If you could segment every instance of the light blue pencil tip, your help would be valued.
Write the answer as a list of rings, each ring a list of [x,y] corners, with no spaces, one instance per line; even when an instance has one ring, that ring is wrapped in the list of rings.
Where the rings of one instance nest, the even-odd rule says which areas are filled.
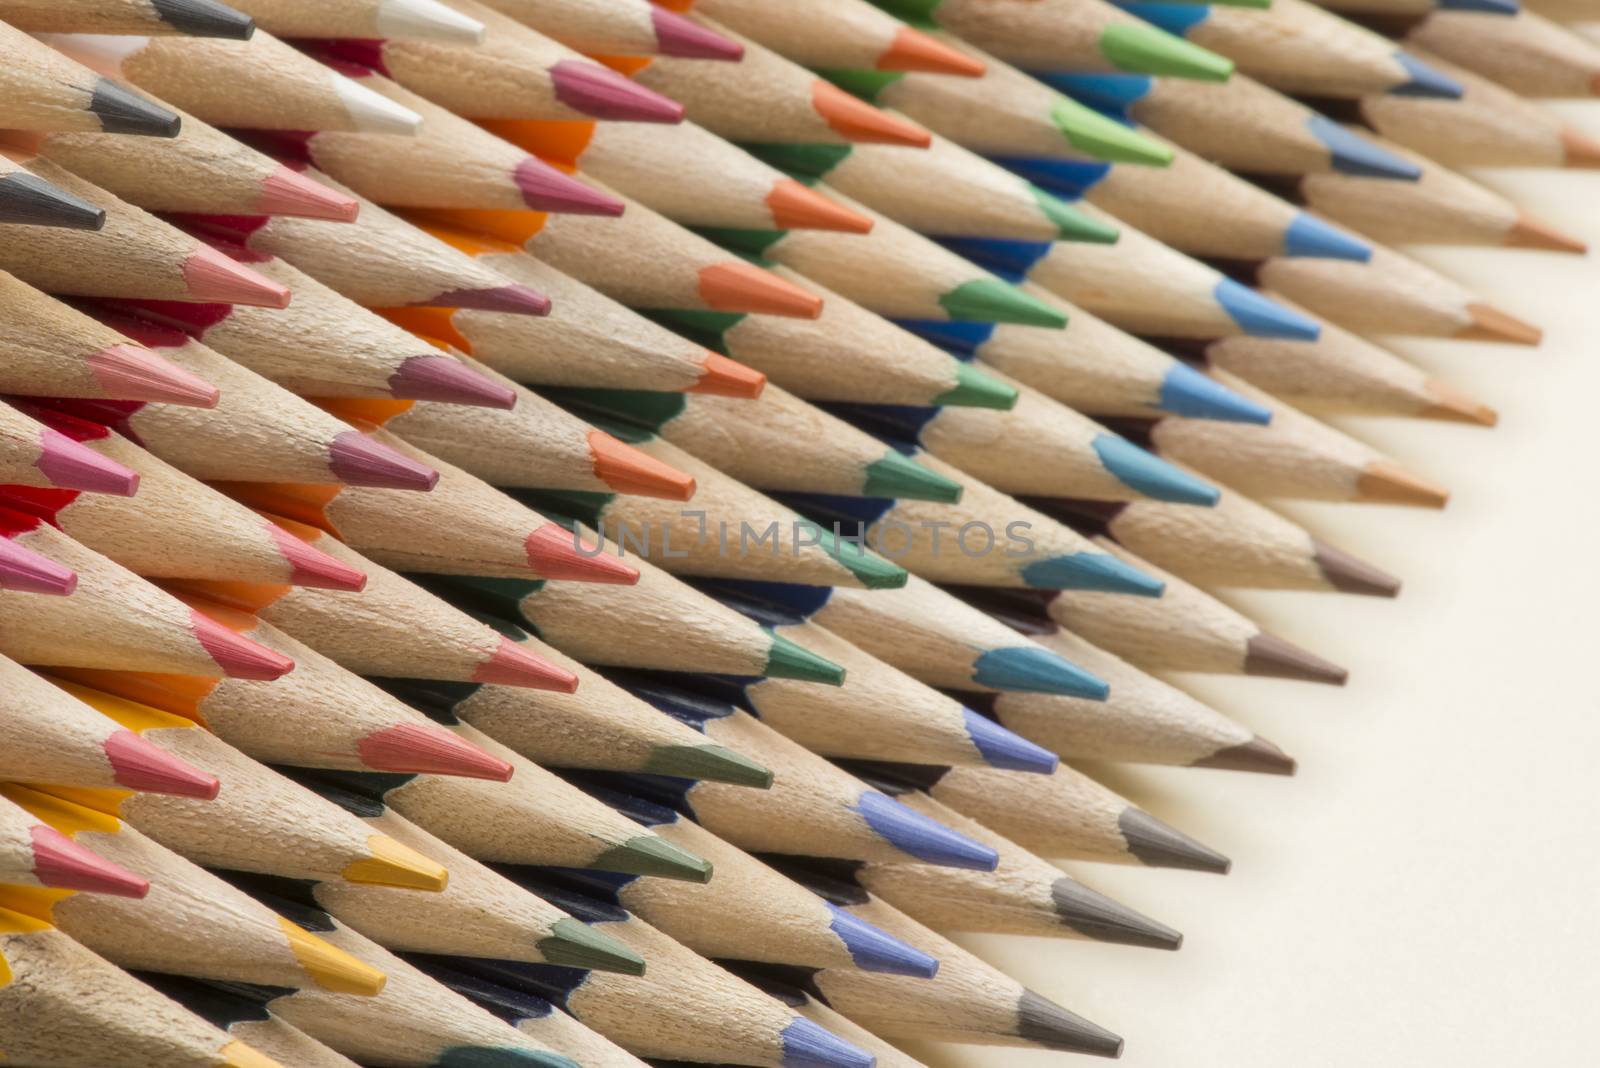
[[[877,1059],[874,1055],[846,1041],[807,1019],[796,1016],[781,1033],[783,1049],[781,1061],[784,1068],[873,1068]]]
[[[1157,500],[1208,507],[1215,505],[1220,496],[1220,491],[1198,478],[1116,435],[1103,432],[1093,440],[1093,447],[1104,469],[1124,485],[1147,497]]]
[[[1012,646],[987,651],[974,660],[972,681],[978,685],[998,691],[1040,693],[1102,701],[1109,695],[1110,687],[1105,681],[1048,650],[1037,646]]]
[[[1320,336],[1321,327],[1319,323],[1268,298],[1229,278],[1220,278],[1213,290],[1214,299],[1245,334],[1250,336],[1300,341],[1314,341]]]
[[[1313,113],[1307,119],[1307,128],[1328,150],[1332,167],[1338,172],[1352,176],[1413,181],[1419,179],[1422,172],[1420,166],[1393,153],[1377,144],[1322,115]]]
[[[1272,420],[1269,409],[1239,394],[1183,363],[1174,362],[1164,378],[1156,406],[1162,411],[1183,417],[1266,425]]]
[[[1297,214],[1284,235],[1284,254],[1291,257],[1326,258],[1363,262],[1369,261],[1373,250],[1367,243],[1308,214],[1302,212]]]
[[[1029,587],[1044,589],[1074,589],[1152,597],[1159,597],[1164,589],[1164,583],[1145,574],[1109,554],[1090,552],[1079,552],[1036,560],[1024,568],[1021,577]]]
[[[857,967],[865,971],[904,975],[927,979],[936,976],[939,965],[938,959],[897,938],[885,931],[829,903],[823,902],[834,915],[829,927],[845,945]]]
[[[1394,55],[1395,60],[1409,74],[1410,80],[1391,89],[1390,93],[1397,95],[1449,99],[1460,99],[1464,94],[1464,87],[1453,79],[1404,51],[1397,51]]]
[[[974,746],[989,765],[996,768],[1039,774],[1052,774],[1060,761],[1054,753],[1037,745],[993,721],[965,707],[963,712],[969,737]]]
[[[992,872],[998,866],[998,855],[993,849],[921,814],[882,793],[869,790],[861,795],[855,810],[880,837],[900,851],[927,863],[942,866]]]

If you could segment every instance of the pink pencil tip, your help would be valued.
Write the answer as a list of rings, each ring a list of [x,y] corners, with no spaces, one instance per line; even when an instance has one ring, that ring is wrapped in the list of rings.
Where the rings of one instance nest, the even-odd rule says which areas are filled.
[[[291,293],[286,287],[233,260],[224,253],[207,245],[199,244],[184,262],[182,272],[189,298],[201,303],[225,303],[281,309],[289,307]]]
[[[539,316],[547,316],[552,307],[548,297],[524,285],[510,284],[505,286],[491,288],[458,290],[441,294],[424,303],[431,306]]]
[[[141,899],[147,895],[150,885],[146,879],[94,853],[53,828],[43,825],[36,825],[31,828],[34,875],[43,886]]]
[[[600,120],[676,124],[683,121],[685,114],[683,105],[598,64],[562,59],[549,69],[558,99],[572,109]]]
[[[527,156],[515,169],[512,176],[527,206],[534,210],[562,214],[595,215],[613,217],[623,215],[625,204],[595,189],[532,156]]]
[[[131,730],[119,729],[110,735],[102,747],[112,767],[116,783],[130,790],[210,800],[214,800],[220,791],[220,782],[216,777],[199,769],[153,745]]]
[[[576,692],[578,680],[574,674],[529,652],[502,635],[498,647],[488,660],[480,665],[474,673],[473,680],[477,682],[568,693]]]
[[[220,390],[187,370],[174,364],[150,350],[134,344],[117,344],[90,355],[86,361],[97,383],[110,399],[169,403],[202,408],[214,408],[220,399]]]
[[[567,580],[607,584],[634,585],[639,581],[639,572],[597,546],[584,546],[596,549],[591,555],[580,551],[577,535],[556,523],[547,523],[528,535],[525,541],[525,548],[530,567],[542,577],[554,580]]]
[[[668,56],[728,61],[737,61],[743,58],[744,48],[741,44],[672,12],[667,11],[657,6],[652,6],[651,16],[659,53]]]
[[[273,681],[294,670],[294,661],[285,655],[241,635],[198,611],[191,609],[191,632],[226,677],[260,681]]]
[[[515,407],[517,396],[513,389],[483,375],[460,361],[446,355],[428,355],[408,358],[389,379],[390,390],[396,398],[439,402],[504,409]]]
[[[68,596],[77,588],[77,575],[70,569],[17,543],[9,538],[0,537],[0,589],[56,596]]]
[[[359,201],[324,185],[284,165],[279,165],[273,173],[261,181],[261,191],[255,210],[262,214],[294,216],[341,222],[354,222],[358,216],[360,208]]]
[[[505,782],[512,778],[513,766],[441,727],[428,723],[406,723],[374,732],[361,740],[357,748],[362,761],[373,770],[424,774],[434,774]]]
[[[328,463],[331,473],[344,484],[353,486],[426,492],[432,490],[438,481],[439,473],[426,465],[352,429],[339,434],[330,445]]]
[[[267,532],[290,566],[289,583],[295,586],[353,592],[359,592],[365,587],[367,580],[365,573],[325,553],[273,523],[263,521]]]
[[[136,472],[53,429],[46,427],[41,430],[39,443],[41,454],[35,465],[42,475],[55,487],[126,497],[135,496],[139,483],[139,476]]]

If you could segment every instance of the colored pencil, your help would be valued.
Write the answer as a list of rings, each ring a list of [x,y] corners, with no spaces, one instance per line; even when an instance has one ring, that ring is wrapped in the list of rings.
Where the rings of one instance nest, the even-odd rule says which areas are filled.
[[[703,583],[708,592],[750,614],[764,614],[781,625],[810,620],[927,685],[962,691],[1013,691],[1064,694],[1100,701],[1108,695],[1105,682],[914,575],[905,587],[898,590],[861,591],[840,587],[830,589],[765,583]]]
[[[468,742],[269,625],[185,593],[193,603],[203,605],[224,622],[272,649],[289,650],[296,659],[296,669],[275,687],[249,686],[238,682],[122,671],[57,669],[54,673],[100,691],[208,725],[223,740],[253,759],[269,763],[376,772],[467,776],[503,783],[513,772],[504,760]]]
[[[1405,46],[1415,45],[1492,80],[1511,91],[1527,97],[1587,97],[1600,95],[1600,48],[1578,34],[1530,10],[1509,15],[1444,10],[1429,13],[1414,25],[1404,27],[1378,22],[1379,28],[1396,32]]]
[[[282,309],[290,302],[288,289],[50,162],[41,158],[28,163],[29,170],[107,212],[106,225],[98,231],[86,232],[35,226],[10,227],[0,251],[0,267],[26,282],[59,295],[142,298],[195,302],[218,302]]]
[[[1522,7],[1517,0],[1328,0],[1320,5],[1334,11],[1348,13],[1357,19],[1368,16],[1399,17],[1422,17],[1437,10],[1469,10],[1498,15],[1513,15]],[[1564,0],[1541,0],[1533,6],[1548,14],[1545,10],[1552,2],[1559,3]]]
[[[534,639],[515,641],[456,609],[391,571],[367,559],[322,530],[273,515],[270,521],[317,551],[368,577],[359,594],[335,593],[301,586],[252,584],[233,581],[176,583],[172,585],[224,606],[259,617],[304,642],[349,671],[363,675],[392,676],[572,692],[578,676],[553,650]]]
[[[0,224],[18,224],[93,231],[103,228],[106,218],[106,211],[55,186],[22,168],[19,161],[0,155]]]
[[[583,56],[476,0],[452,0],[452,9],[484,25],[487,33],[479,43],[412,39],[317,41],[310,46],[319,53],[371,67],[413,92],[464,117],[474,119],[595,120],[670,124],[682,121],[684,107]]]
[[[198,864],[213,868],[261,872],[289,879],[345,879],[358,883],[436,892],[445,887],[447,872],[434,856],[424,854],[398,840],[368,830],[359,820],[253,761],[192,720],[71,683],[60,682],[61,689],[165,751],[192,759],[219,775],[223,786],[215,799],[199,800],[113,790],[41,786],[41,791],[124,820],[161,845]]]
[[[515,394],[517,406],[509,411],[416,401],[359,400],[323,401],[320,405],[334,414],[379,425],[496,486],[542,488],[583,493],[624,493],[684,502],[697,492],[694,476],[576,417],[486,367],[462,357],[469,367]]]
[[[620,0],[600,6],[582,0],[492,0],[496,8],[584,53],[629,56],[662,55],[736,62],[744,54],[740,44],[672,10],[644,0]]]
[[[1205,588],[1220,586],[1333,591],[1388,597],[1398,596],[1401,581],[1372,565],[1326,543],[1284,517],[1218,483],[1222,495],[1214,508],[1201,510],[1155,502],[1036,502],[1058,514],[1079,517],[1085,530],[1104,531],[1130,551]]]
[[[1117,0],[1120,7],[1198,45],[1224,55],[1237,65],[1237,71],[1280,91],[1296,95],[1347,97],[1378,93],[1455,99],[1463,93],[1460,84],[1383,38],[1303,0],[1274,0],[1269,10],[1246,10],[1232,7],[1146,3],[1135,0]]]
[[[417,134],[422,118],[362,83],[323,67],[267,33],[257,31],[248,42],[161,37],[52,34],[40,38],[66,56],[107,77],[125,80],[216,126],[276,130],[339,130],[408,135]]]
[[[299,987],[311,986],[369,997],[383,988],[385,975],[316,937],[305,934],[211,874],[166,849],[115,817],[26,787],[0,785],[4,796],[96,853],[150,878],[150,893],[141,900],[77,893],[67,895],[18,887],[0,890],[1,906],[51,923],[118,966],[228,981]]]
[[[233,6],[255,17],[261,27],[281,37],[331,37],[413,39],[472,43],[482,39],[484,29],[475,20],[436,0],[239,0]]]
[[[300,1068],[356,1068],[353,1062],[267,1011],[258,1000],[204,981],[156,973],[133,973],[140,981],[207,1022],[250,1046],[254,1050]]]
[[[137,441],[154,454],[196,478],[268,479],[289,477],[310,483],[335,482],[421,490],[433,485],[434,471],[372,440],[286,390],[218,354],[177,329],[120,314],[98,306],[89,309],[113,338],[123,336],[147,346],[177,370],[192,372],[222,394],[214,408],[197,408],[180,404],[106,400],[40,401],[63,411],[100,422]],[[146,351],[139,345],[127,345],[128,352]]]
[[[858,918],[876,924],[940,957],[941,973],[929,980],[826,969],[811,975],[804,983],[823,1003],[889,1041],[950,1041],[964,1044],[1058,1050],[1108,1057],[1120,1055],[1122,1038],[1038,994],[874,896],[853,887],[843,893],[830,893],[833,903]],[[730,964],[734,973],[759,978],[763,965]]]
[[[0,58],[8,74],[8,90],[0,110],[0,127],[24,130],[71,130],[171,138],[179,131],[179,116],[107,79],[99,77],[8,24],[0,23]]]
[[[0,531],[0,589],[62,597],[70,596],[76,589],[78,579],[74,571],[45,555],[18,543],[14,537],[28,532],[26,525]]]
[[[644,976],[637,978],[505,962],[451,959],[442,962],[467,974],[552,1001],[581,1022],[637,1056],[684,1057],[700,1062],[730,1061],[759,1068],[873,1068],[871,1055],[801,1017],[622,909],[562,888],[530,882],[529,887],[630,945],[651,963]]]
[[[1015,403],[1015,392],[1002,382],[786,267],[774,267],[775,274],[823,298],[822,315],[815,321],[721,313],[658,311],[651,316],[681,336],[735,359],[804,399],[882,403],[957,405],[1005,408]]]
[[[756,0],[700,0],[695,9],[740,34],[774,48],[801,65],[812,68],[840,68],[891,71],[917,71],[970,78],[983,74],[983,64],[862,0],[812,0],[790,9],[786,18],[778,10]]]
[[[140,476],[133,470],[96,452],[78,441],[12,405],[0,403],[0,483],[41,488],[51,488],[127,497],[136,493]]]
[[[716,465],[728,475],[757,489],[944,500],[959,498],[959,487],[950,479],[908,459],[898,451],[770,385],[757,400],[734,400],[695,394],[663,394],[615,390],[545,390],[545,395],[583,416],[586,412],[639,426]]]
[[[1205,506],[1215,500],[1215,490],[1115,433],[1021,383],[1002,379],[1019,392],[1016,407],[1003,411],[977,408],[834,405],[833,412],[876,433],[918,445],[942,460],[1007,493],[1119,500],[1147,498]],[[1193,420],[1207,425],[1213,420]]]
[[[1040,856],[1227,873],[1230,860],[1140,809],[1082,773],[1064,765],[1052,776],[1026,776],[980,768],[931,768],[908,765],[875,765],[871,770],[871,782],[901,795],[918,790]]]
[[[850,1020],[798,987],[769,981],[768,977],[749,975],[747,980],[769,995],[781,1001],[797,1013],[868,1051],[877,1058],[876,1068],[927,1068],[923,1064],[872,1032]],[[655,1061],[656,1068],[687,1068],[686,1064],[671,1064]]]
[[[29,32],[140,33],[248,39],[254,31],[254,23],[247,15],[214,0],[5,0],[0,6],[0,17],[14,27]]]
[[[36,516],[0,507],[0,528],[13,538],[76,572],[79,581],[74,596],[20,601],[27,593],[0,592],[0,608],[7,624],[0,628],[0,653],[30,665],[158,671],[273,681],[293,669],[292,660],[234,633],[230,629],[170,597],[116,563],[67,537]]]
[[[42,1068],[80,1068],[86,1064],[161,1065],[171,1068],[282,1068],[277,1061],[207,1024],[42,920],[5,907],[0,910],[0,972],[6,979],[0,987],[0,1033],[5,1034],[8,1059]]]
[[[0,759],[0,777],[11,781],[91,788],[116,788],[203,798],[214,798],[220,786],[216,777],[145,741],[136,731],[122,727],[8,659],[0,658]]]
[[[507,279],[547,294],[553,305],[551,315],[537,320],[481,312],[477,309],[391,308],[382,314],[414,333],[443,340],[516,380],[533,385],[590,386],[713,393],[744,398],[758,396],[766,380],[761,374],[664,330],[596,290],[523,252],[517,245],[462,231],[424,227],[431,235],[478,260]]]
[[[0,884],[141,898],[149,892],[149,882],[142,877],[100,857],[7,800],[0,799]]]
[[[872,220],[820,194],[692,122],[666,127],[632,123],[490,121],[484,127],[513,143],[565,168],[578,168],[682,225],[767,229],[819,229],[853,234],[869,232]]]
[[[82,445],[114,467],[133,472],[137,495],[117,496],[66,490],[0,486],[0,506],[43,519],[79,542],[146,578],[179,578],[277,582],[347,591],[359,589],[366,580],[361,572],[314,549],[99,424],[40,407],[31,410],[57,432]]]

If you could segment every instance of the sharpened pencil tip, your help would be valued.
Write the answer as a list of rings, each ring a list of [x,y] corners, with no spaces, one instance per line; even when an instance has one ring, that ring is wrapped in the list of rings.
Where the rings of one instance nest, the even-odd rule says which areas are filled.
[[[640,449],[627,444],[608,433],[592,429],[586,436],[594,475],[614,492],[683,502],[692,499],[696,489],[696,481],[693,477]]]
[[[1182,944],[1182,934],[1068,877],[1064,877],[1052,883],[1051,896],[1055,911],[1062,924],[1072,930],[1096,941],[1176,951]]]
[[[360,208],[357,200],[295,171],[281,164],[273,173],[261,180],[259,197],[254,208],[261,214],[293,216],[348,223],[356,221]]]
[[[1076,589],[1148,597],[1160,597],[1165,587],[1164,582],[1148,575],[1110,554],[1095,552],[1074,552],[1034,560],[1021,570],[1020,577],[1027,586],[1036,589]]]
[[[215,776],[201,770],[155,746],[133,731],[124,729],[113,732],[103,744],[103,750],[113,770],[114,782],[130,790],[214,801],[220,790],[220,780]]]
[[[110,134],[123,134],[169,138],[176,137],[181,127],[181,119],[177,114],[127,90],[106,78],[98,78],[93,88],[88,110],[97,116],[103,132]]]
[[[1093,439],[1092,446],[1105,471],[1136,494],[1156,500],[1202,507],[1213,507],[1220,498],[1220,491],[1197,477],[1116,435],[1101,433]]]
[[[130,343],[112,345],[86,358],[92,374],[105,393],[113,399],[138,400],[205,408],[214,408],[220,398],[220,390],[197,376],[159,356],[151,350]]]
[[[1460,99],[1465,91],[1462,85],[1438,70],[1426,64],[1405,51],[1396,51],[1393,56],[1397,62],[1409,75],[1408,81],[1388,91],[1393,95],[1445,99]]]
[[[96,854],[59,831],[43,824],[36,824],[30,828],[33,874],[43,886],[138,899],[147,895],[150,885],[146,879]]]
[[[769,789],[774,779],[771,770],[743,755],[718,744],[699,745],[660,745],[652,748],[639,770],[646,773],[691,779],[722,782],[759,789]]]
[[[1535,218],[1524,214],[1519,217],[1508,233],[1504,242],[1506,247],[1535,249],[1581,255],[1588,251],[1587,243]]]
[[[363,590],[368,579],[364,572],[320,550],[274,523],[263,520],[263,525],[269,537],[290,566],[289,584],[296,586],[354,592]]]
[[[485,28],[482,23],[458,12],[435,0],[380,0],[377,12],[377,28],[384,38],[426,40],[457,44],[476,45],[483,41]]]
[[[1560,134],[1564,157],[1563,162],[1564,166],[1577,169],[1587,169],[1600,168],[1600,142],[1571,127],[1564,127]]]
[[[386,975],[331,943],[303,929],[286,919],[278,916],[278,922],[295,957],[315,984],[328,992],[361,996],[375,996],[384,990]]]
[[[1210,377],[1180,362],[1174,362],[1164,376],[1156,404],[1159,410],[1186,417],[1261,425],[1269,425],[1273,416],[1270,409],[1229,389]]]
[[[525,552],[529,568],[543,578],[620,585],[635,585],[640,578],[637,570],[601,547],[592,552],[580,551],[579,536],[555,523],[546,523],[527,535],[524,541]],[[581,544],[589,548],[595,548],[586,539]]]
[[[575,674],[533,653],[501,634],[497,647],[487,660],[479,664],[473,673],[473,681],[483,683],[566,693],[576,692],[579,680]]]
[[[992,690],[1050,694],[1102,701],[1109,695],[1110,687],[1106,682],[1049,650],[1035,646],[1014,646],[989,650],[981,654],[973,663],[972,681],[978,685]]]
[[[1320,324],[1301,313],[1285,306],[1230,278],[1220,277],[1213,289],[1213,297],[1222,309],[1235,323],[1245,335],[1295,341],[1314,341],[1320,337],[1321,328]]]
[[[804,1017],[795,1016],[780,1034],[783,1047],[780,1060],[783,1068],[873,1068],[876,1058],[871,1054],[848,1042]]]
[[[1060,761],[1056,754],[1036,744],[965,706],[962,710],[966,731],[971,742],[985,763],[992,767],[1021,772],[1049,775],[1054,772]]]
[[[346,485],[425,492],[432,489],[440,477],[437,471],[386,445],[353,429],[336,435],[328,450],[328,466],[332,475]]]
[[[1314,560],[1329,585],[1342,592],[1391,598],[1400,594],[1401,580],[1343,551],[1316,539],[1312,539]]]
[[[7,538],[0,537],[0,589],[54,596],[70,596],[75,590],[79,579],[74,571]]]
[[[515,167],[512,178],[528,208],[535,211],[595,216],[618,217],[625,212],[625,203],[594,188],[533,156],[527,156]]]
[[[1420,178],[1422,172],[1420,167],[1320,114],[1312,113],[1306,119],[1307,130],[1328,149],[1332,169],[1339,173],[1368,178],[1414,181]]]
[[[903,975],[929,979],[937,974],[939,963],[937,959],[868,922],[828,902],[823,903],[833,916],[829,927],[845,946],[856,966],[864,971]]]
[[[951,320],[1008,323],[1052,329],[1064,329],[1068,321],[1065,314],[1024,291],[994,277],[979,277],[947,291],[938,298],[938,303]]]
[[[335,91],[344,107],[348,121],[347,129],[355,132],[404,136],[415,136],[422,126],[421,116],[353,79],[329,70],[328,75]]]
[[[1390,461],[1377,461],[1368,465],[1358,477],[1355,500],[1365,502],[1398,504],[1437,509],[1445,508],[1449,498],[1449,491],[1430,482]]]
[[[197,610],[190,609],[190,629],[194,637],[225,676],[258,681],[274,681],[293,670],[294,662],[290,657],[245,637]]]
[[[900,852],[929,864],[978,871],[994,871],[1000,861],[995,850],[932,819],[882,793],[869,789],[862,792],[854,809],[872,830],[886,843]]]
[[[556,99],[574,110],[599,120],[675,124],[682,122],[686,111],[682,105],[599,64],[563,58],[549,68]]]
[[[1129,806],[1118,816],[1118,826],[1129,853],[1146,866],[1185,869],[1225,875],[1231,867],[1231,861],[1172,827],[1139,809]]]
[[[240,40],[250,40],[255,30],[255,22],[251,17],[213,0],[149,0],[160,19],[180,33],[188,36]]]
[[[849,572],[861,587],[867,589],[896,589],[904,587],[909,582],[909,571],[853,542],[846,542],[831,531],[818,527],[816,531],[818,547]]]
[[[711,863],[655,835],[638,835],[603,851],[588,866],[602,870],[645,876],[651,876],[704,884],[712,878],[713,868]]]
[[[650,15],[657,44],[660,54],[679,58],[736,61],[743,59],[744,45],[652,3]]]
[[[739,399],[754,399],[760,396],[767,382],[766,374],[708,350],[701,365],[702,377],[687,392],[724,396]]]
[[[1064,241],[1112,245],[1120,239],[1120,232],[1115,226],[1082,211],[1065,201],[1030,183],[1029,189],[1043,214],[1057,227],[1057,238]]]
[[[962,494],[961,484],[919,464],[891,448],[878,460],[867,466],[862,491],[863,495],[873,497],[916,499],[952,503],[959,501]]]
[[[1348,671],[1279,637],[1263,632],[1259,632],[1248,640],[1243,669],[1245,674],[1264,677],[1275,677],[1342,686],[1348,681]]]
[[[1540,345],[1543,335],[1542,330],[1490,305],[1481,302],[1468,305],[1467,311],[1472,324],[1453,335],[1458,339],[1491,341],[1533,346]]]
[[[1114,1058],[1120,1057],[1124,1041],[1113,1033],[1031,991],[1025,990],[1019,999],[1017,1009],[1017,1034],[1021,1037],[1044,1048]]]
[[[182,276],[190,298],[200,302],[238,304],[275,309],[288,308],[292,296],[288,288],[234,260],[224,253],[207,245],[199,244],[183,262]]]
[[[1294,775],[1298,763],[1273,743],[1259,736],[1254,736],[1250,741],[1218,751],[1204,758],[1192,762],[1190,766],[1281,775]]]
[[[429,722],[407,722],[371,732],[357,742],[357,751],[363,764],[370,770],[412,774],[433,774],[503,782],[512,779],[514,768],[510,763],[487,752],[442,726]]]
[[[1497,425],[1499,416],[1494,408],[1468,395],[1450,384],[1438,379],[1429,379],[1422,388],[1432,401],[1430,406],[1418,413],[1424,417],[1490,427]]]
[[[636,976],[645,975],[646,961],[625,944],[572,917],[563,917],[551,925],[551,934],[536,944],[548,964]]]
[[[389,391],[396,398],[485,407],[507,410],[515,406],[517,395],[514,389],[482,374],[466,364],[450,356],[429,354],[411,357],[403,361],[388,380]]]
[[[832,130],[848,141],[896,145],[926,149],[931,143],[931,134],[919,125],[904,118],[879,109],[853,96],[829,82],[819,78],[813,83],[811,99],[813,109]]]
[[[846,675],[845,668],[808,650],[783,636],[769,630],[770,645],[763,674],[770,677],[795,679],[834,686],[842,685]]]
[[[898,30],[888,46],[879,55],[875,63],[876,69],[884,71],[921,72],[963,77],[980,77],[987,68],[983,62],[943,43],[936,38],[910,26],[903,26]]]
[[[8,224],[34,225],[86,231],[97,231],[103,228],[107,217],[104,210],[69,193],[28,172],[19,170],[0,178],[0,222]]]
[[[978,407],[996,410],[1009,410],[1014,407],[1020,392],[1014,387],[990,375],[967,363],[952,359],[956,375],[956,384],[951,389],[932,398],[931,403],[935,405]]]
[[[504,286],[481,289],[463,289],[440,294],[423,303],[431,306],[468,309],[500,313],[539,316],[549,315],[552,305],[548,297],[524,285],[511,284]]]
[[[39,435],[40,455],[34,466],[54,487],[125,497],[133,497],[139,485],[139,475],[132,470],[87,446],[49,427],[43,427]]]
[[[353,883],[401,888],[425,892],[441,892],[448,886],[448,871],[444,866],[386,835],[374,834],[367,837],[368,857],[347,864],[340,874],[342,878]]]
[[[1285,231],[1283,237],[1283,254],[1290,257],[1324,258],[1367,263],[1373,254],[1371,246],[1357,237],[1304,212],[1299,212]]]
[[[697,285],[699,296],[708,308],[718,311],[764,314],[795,318],[816,319],[821,315],[823,298],[754,265],[738,261],[728,261],[703,268],[698,272]]]
[[[1125,163],[1144,166],[1165,167],[1170,165],[1176,155],[1171,147],[1148,137],[1131,127],[1069,98],[1064,97],[1053,104],[1050,114],[1051,122],[1071,146],[1088,155],[1108,163]]]
[[[869,233],[873,228],[874,220],[839,203],[790,178],[782,178],[775,181],[765,200],[776,230],[806,229],[861,234]]]
[[[1102,54],[1112,65],[1125,72],[1216,82],[1226,81],[1234,72],[1234,63],[1221,55],[1193,44],[1154,26],[1138,23],[1115,23],[1105,27],[1100,34],[1099,47]]]

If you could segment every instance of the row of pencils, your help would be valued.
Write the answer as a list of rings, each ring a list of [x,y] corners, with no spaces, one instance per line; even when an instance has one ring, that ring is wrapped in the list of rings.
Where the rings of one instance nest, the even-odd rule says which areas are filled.
[[[1256,501],[1284,497],[1442,508],[1447,490],[1318,417],[1352,413],[1494,425],[1492,407],[1380,347],[1384,334],[1537,345],[1539,329],[1390,246],[1423,242],[1583,253],[1583,244],[1452,168],[1600,165],[1600,146],[1528,97],[1600,94],[1600,49],[1558,23],[1600,12],[1592,0],[1462,0],[1242,0],[1235,4],[1009,0],[0,0],[0,1061],[32,1068],[662,1068],[919,1068],[904,1042],[1010,1045],[1116,1057],[1121,1036],[1022,985],[946,936],[996,932],[1177,950],[1183,936],[1051,865],[1057,859],[1227,872],[1228,858],[1075,769],[1071,761],[1132,762],[1290,775],[1293,757],[1166,678],[1192,671],[1343,684],[1344,669],[1258,626],[1217,594],[1266,587],[1394,597],[1401,580]]]

